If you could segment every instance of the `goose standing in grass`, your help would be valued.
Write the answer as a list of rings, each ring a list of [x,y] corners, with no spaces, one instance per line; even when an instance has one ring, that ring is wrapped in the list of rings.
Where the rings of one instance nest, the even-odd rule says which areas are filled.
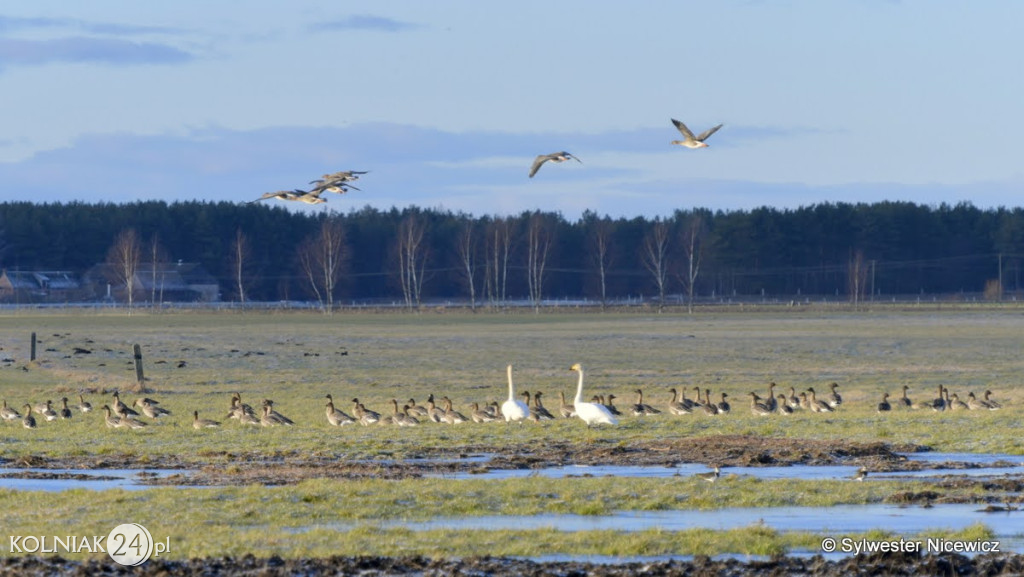
[[[799,407],[804,410],[811,410],[811,404],[807,392],[800,393],[800,398]]]
[[[877,412],[881,413],[891,411],[891,405],[888,400],[890,396],[888,392],[884,392],[882,400],[877,406]]]
[[[841,396],[836,390],[839,385],[835,382],[830,383],[831,392],[826,401],[832,408],[837,408],[841,405],[843,401]]]
[[[25,414],[22,420],[22,424],[24,428],[28,429],[32,429],[36,428],[36,422],[35,418],[31,415],[32,409],[31,404],[27,404],[24,406]]]
[[[977,410],[988,409],[988,406],[982,401],[976,398],[975,394],[973,392],[969,392],[966,404],[969,410]]]
[[[702,392],[699,386],[692,387],[695,392],[695,401],[692,401],[692,408],[695,410],[699,408],[703,407],[704,403],[701,396]]]
[[[262,426],[262,419],[243,411],[241,411],[239,415],[236,417],[241,425],[256,426]]]
[[[219,422],[208,419],[200,419],[197,409],[194,413],[194,419],[192,423],[193,428],[197,429],[208,428],[215,428],[220,427],[221,424]]]
[[[790,406],[785,395],[780,393],[777,398],[777,413],[784,415],[791,415],[794,413],[794,409]]]
[[[672,118],[672,122],[683,137],[683,140],[674,140],[669,144],[678,145],[692,149],[704,148],[708,146],[704,141],[721,128],[724,124],[719,124],[703,132],[699,135],[695,136],[683,122]]]
[[[576,416],[575,410],[573,406],[568,404],[565,399],[564,392],[560,391],[559,393],[560,401],[559,411],[560,415],[564,418],[571,418]]]
[[[444,412],[442,408],[437,407],[433,394],[428,395],[426,411],[422,415],[413,413],[410,409],[410,413],[417,417],[424,416],[428,418],[431,421],[438,423],[443,421]]]
[[[536,391],[533,396],[534,406],[533,404],[533,409],[541,420],[552,420],[556,417],[543,406],[541,398],[543,394],[541,391]]]
[[[1002,404],[991,398],[992,392],[991,390],[985,390],[983,401],[988,405],[989,410],[996,410],[1002,408]]]
[[[409,405],[405,404],[396,418],[395,424],[402,427],[416,426],[420,424],[420,421],[409,413]]]
[[[452,401],[446,396],[441,399],[444,404],[443,415],[442,421],[448,424],[458,424],[466,422],[468,419],[461,413],[452,409]]]
[[[945,387],[939,384],[938,389],[938,397],[932,400],[931,407],[934,411],[942,411],[946,409],[945,391]]]
[[[595,424],[603,424],[617,425],[618,421],[607,407],[600,404],[583,401],[583,393],[582,393],[584,377],[584,372],[582,364],[576,363],[569,369],[578,373],[578,383],[577,390],[574,400],[574,408],[577,416],[585,422],[589,427]]]
[[[754,392],[750,392],[749,395],[751,398],[751,404],[750,406],[752,414],[756,416],[768,416],[773,412],[769,408],[766,403],[762,402],[761,398]]]
[[[810,407],[813,412],[835,412],[831,405],[825,401],[816,398],[816,393],[813,387],[812,387],[807,389],[810,394]]]
[[[48,400],[47,399],[45,409],[41,413],[44,418],[48,421],[56,421],[59,417],[58,413],[52,408],[52,401]]]
[[[269,399],[263,399],[264,413],[269,415],[277,424],[291,426],[295,424],[295,422],[273,409],[274,402]]]
[[[639,416],[652,415],[661,413],[661,411],[648,404],[643,402],[643,394],[642,389],[637,388],[634,392],[637,396],[637,402],[633,405],[632,410],[633,414]]]
[[[720,469],[718,465],[714,465],[713,470],[708,472],[697,473],[695,476],[699,479],[712,483],[718,480],[720,476]]]
[[[507,423],[516,421],[521,422],[529,416],[529,407],[524,403],[516,398],[514,390],[512,375],[512,364],[507,365],[507,375],[509,394],[508,398],[501,406],[501,413]]]
[[[85,400],[82,394],[79,394],[80,404],[79,402],[78,408],[81,413],[86,413],[91,412],[93,408],[91,404]]]
[[[946,402],[950,410],[967,410],[970,408],[967,404],[960,400],[958,394],[954,393],[951,399]]]
[[[608,394],[606,401],[605,406],[613,416],[621,416],[622,414],[620,410],[616,407],[614,403],[614,399],[619,398],[613,394]]]
[[[674,388],[670,388],[669,391],[672,395],[672,399],[669,404],[669,412],[674,415],[683,415],[691,413],[691,408],[679,400],[679,392]]]
[[[775,382],[770,382],[768,388],[769,386],[768,396],[764,399],[762,401],[769,410],[771,412],[776,412],[778,408],[778,402],[774,391],[777,386]]]
[[[717,404],[718,412],[721,414],[728,414],[731,410],[731,404],[727,401],[728,395],[726,392],[721,392],[721,401]]]
[[[543,164],[549,161],[559,163],[572,159],[582,164],[582,163],[578,158],[566,151],[562,151],[558,152],[537,156],[532,165],[528,177],[533,178]]]
[[[128,417],[134,417],[139,416],[139,413],[126,405],[119,399],[119,394],[116,390],[113,394],[114,400],[112,410],[118,416],[123,418]]]
[[[325,396],[328,400],[326,404],[326,417],[329,423],[334,426],[341,426],[356,423],[355,419],[342,411],[334,407],[332,395],[328,394]]]
[[[375,424],[380,422],[382,416],[378,412],[366,409],[364,405],[360,402],[358,398],[352,398],[353,408],[353,414],[360,424],[364,426]]]
[[[896,402],[896,407],[903,409],[910,409],[912,406],[912,401],[908,398],[907,393],[909,389],[909,386],[903,384],[902,389],[902,394],[900,398]]]
[[[421,405],[418,405],[414,399],[410,398],[407,402],[409,409],[409,414],[417,418],[427,416],[429,416],[430,409]],[[436,409],[433,393],[428,396],[428,405],[432,408]]]
[[[16,410],[9,407],[6,400],[3,400],[3,405],[0,409],[0,418],[7,420],[11,420],[20,419],[21,417],[20,413]]]
[[[495,416],[488,412],[479,408],[479,403],[474,402],[469,406],[472,408],[471,417],[475,423],[481,423],[492,422],[497,420]]]
[[[138,407],[142,412],[142,414],[150,418],[156,419],[172,414],[169,410],[161,408],[148,399],[138,399],[133,402],[133,407]]]
[[[120,417],[119,417],[112,413],[112,411],[108,404],[101,407],[105,414],[105,419],[104,419],[106,427],[111,428],[116,428],[120,427]]]
[[[705,389],[705,402],[701,409],[704,414],[710,416],[715,416],[719,414],[718,405],[710,400],[710,389]]]
[[[62,397],[62,407],[59,413],[60,418],[65,420],[72,418],[73,414],[68,405],[68,401],[67,397]]]
[[[801,408],[801,403],[800,399],[795,392],[795,388],[791,386],[790,389],[790,394],[786,400],[788,405],[793,409],[797,409]]]

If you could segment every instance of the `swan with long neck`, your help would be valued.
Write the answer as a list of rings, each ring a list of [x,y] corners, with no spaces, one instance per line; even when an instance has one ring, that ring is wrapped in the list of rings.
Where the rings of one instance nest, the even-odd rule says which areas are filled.
[[[574,406],[577,416],[586,422],[588,426],[601,423],[613,425],[617,425],[618,421],[605,406],[595,403],[583,401],[583,396],[582,392],[584,375],[582,364],[577,363],[572,366],[570,370],[575,371],[579,374],[577,391],[574,401]]]
[[[501,412],[506,422],[519,421],[523,421],[529,414],[529,407],[522,401],[516,399],[512,377],[512,364],[507,365],[507,373],[509,393],[509,398],[501,405]]]

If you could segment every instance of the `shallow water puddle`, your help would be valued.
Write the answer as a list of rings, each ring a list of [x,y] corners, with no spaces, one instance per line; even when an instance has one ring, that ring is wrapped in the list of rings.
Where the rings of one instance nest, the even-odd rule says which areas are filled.
[[[74,489],[104,490],[111,489],[142,490],[155,486],[141,483],[146,479],[168,477],[176,474],[187,475],[189,470],[109,469],[62,469],[20,468],[18,469],[0,469],[0,489],[8,489],[30,491],[49,491],[56,492]]]

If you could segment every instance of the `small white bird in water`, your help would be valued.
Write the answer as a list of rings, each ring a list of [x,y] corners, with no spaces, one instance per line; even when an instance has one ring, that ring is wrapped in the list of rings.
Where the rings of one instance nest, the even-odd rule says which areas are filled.
[[[709,147],[704,141],[721,128],[724,124],[720,124],[709,129],[697,136],[696,137],[684,123],[675,119],[670,119],[683,136],[683,140],[676,140],[671,142],[671,144],[680,145],[692,149]]]
[[[558,152],[537,156],[531,167],[529,174],[529,178],[533,178],[543,164],[549,161],[559,163],[564,162],[570,159],[573,159],[582,164],[582,163],[578,158],[566,151],[562,151]]]

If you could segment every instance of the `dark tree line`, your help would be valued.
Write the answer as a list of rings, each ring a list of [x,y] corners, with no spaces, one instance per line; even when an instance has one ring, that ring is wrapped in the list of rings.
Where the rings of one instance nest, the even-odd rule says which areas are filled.
[[[348,212],[296,213],[279,206],[217,202],[149,202],[118,204],[0,202],[0,262],[5,269],[84,271],[105,260],[118,235],[131,228],[146,243],[142,256],[159,253],[164,259],[199,263],[219,281],[224,300],[269,301],[310,298],[339,303],[377,299],[415,306],[425,300],[450,299],[484,305],[515,299],[539,304],[541,300],[584,297],[599,301],[639,297],[668,299],[766,297],[790,299],[820,295],[858,300],[890,295],[981,293],[1001,297],[1021,290],[1021,258],[1024,254],[1024,208],[981,210],[969,204],[930,206],[901,202],[865,204],[823,203],[788,211],[766,207],[746,211],[677,210],[671,217],[615,219],[588,212],[574,222],[559,214],[537,211],[508,216],[479,216],[413,207],[383,211],[368,207]],[[324,246],[325,223],[342,235],[331,256],[315,252]],[[325,257],[338,270],[334,281],[322,274]]]

